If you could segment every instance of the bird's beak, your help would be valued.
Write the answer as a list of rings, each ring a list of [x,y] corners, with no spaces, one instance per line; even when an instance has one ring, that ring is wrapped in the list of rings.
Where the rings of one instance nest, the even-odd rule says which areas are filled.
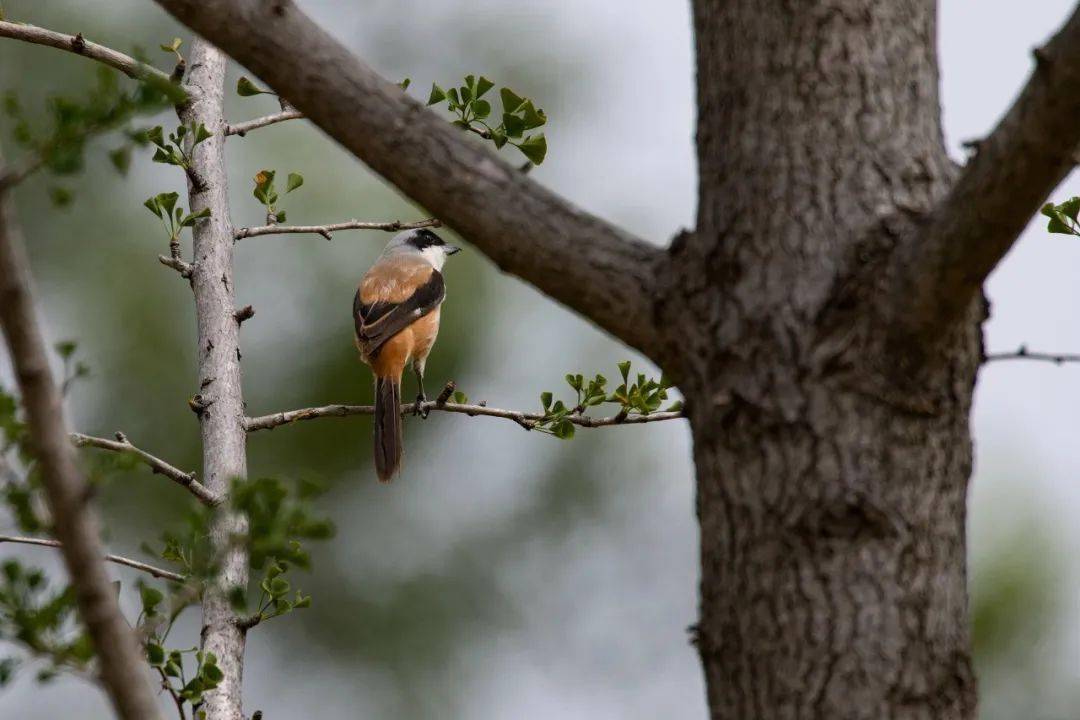
[[[459,252],[461,248],[456,246],[450,245],[445,245],[445,253],[447,256],[455,254]]]

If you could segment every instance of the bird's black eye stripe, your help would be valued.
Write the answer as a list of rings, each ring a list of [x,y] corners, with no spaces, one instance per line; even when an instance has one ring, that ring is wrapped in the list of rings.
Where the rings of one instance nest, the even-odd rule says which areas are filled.
[[[420,229],[409,239],[409,243],[418,249],[422,250],[428,247],[445,245],[445,242],[435,233],[426,229]]]

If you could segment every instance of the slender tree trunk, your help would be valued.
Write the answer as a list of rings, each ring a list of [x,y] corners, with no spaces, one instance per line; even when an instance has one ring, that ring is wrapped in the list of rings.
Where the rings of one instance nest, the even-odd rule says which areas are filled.
[[[196,180],[189,179],[190,210],[211,209],[210,219],[197,223],[194,229],[194,271],[191,277],[196,306],[199,395],[197,404],[202,429],[204,485],[220,497],[227,495],[231,480],[246,476],[246,444],[239,347],[239,323],[235,316],[233,269],[233,234],[229,211],[224,151],[225,135],[223,103],[226,56],[205,41],[195,40],[189,60],[190,70],[187,87],[191,100],[179,113],[181,122],[191,127],[202,123],[213,135],[194,149],[192,167]],[[245,633],[237,623],[226,593],[234,586],[246,587],[248,576],[246,553],[229,540],[231,536],[244,530],[243,520],[223,509],[218,512],[212,530],[212,544],[223,555],[219,586],[208,588],[203,600],[202,650],[214,653],[225,676],[218,688],[206,695],[207,717],[213,720],[242,720],[242,686]]]
[[[121,612],[116,591],[102,560],[103,552],[96,512],[89,502],[92,491],[79,467],[64,418],[62,395],[53,378],[49,363],[47,346],[36,317],[30,267],[8,192],[0,190],[0,328],[7,344],[20,391],[51,517],[81,616],[97,652],[98,672],[117,716],[123,720],[157,720],[160,716],[140,646]]]
[[[702,558],[701,615],[697,635],[713,720],[755,718],[973,718],[976,691],[969,658],[965,549],[965,496],[972,458],[968,418],[980,352],[981,306],[972,308],[935,348],[920,348],[895,342],[876,271],[901,237],[908,237],[951,184],[953,172],[941,139],[934,0],[879,2],[868,0],[698,0],[693,4],[698,60],[699,227],[672,245],[672,270],[680,289],[662,310],[680,337],[692,339],[675,362],[689,405],[695,448]]]

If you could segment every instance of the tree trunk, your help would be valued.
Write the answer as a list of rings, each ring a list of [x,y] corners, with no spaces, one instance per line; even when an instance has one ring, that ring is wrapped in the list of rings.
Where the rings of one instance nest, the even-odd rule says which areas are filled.
[[[701,618],[696,632],[713,720],[755,718],[970,718],[975,712],[975,686],[969,655],[965,549],[965,498],[972,457],[968,418],[980,353],[979,302],[931,349],[895,340],[888,294],[878,292],[890,253],[900,240],[918,232],[923,217],[950,187],[954,173],[941,138],[934,1],[880,3],[867,0],[697,0],[694,4],[698,65],[699,227],[672,244],[672,272],[680,287],[660,310],[682,345],[672,353],[693,426],[702,557]]]

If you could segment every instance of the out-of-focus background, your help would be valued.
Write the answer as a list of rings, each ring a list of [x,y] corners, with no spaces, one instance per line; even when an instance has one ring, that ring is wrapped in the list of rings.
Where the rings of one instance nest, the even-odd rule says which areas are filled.
[[[314,571],[299,578],[315,606],[255,629],[250,638],[245,684],[247,707],[272,718],[606,718],[705,717],[704,686],[685,629],[696,617],[697,554],[688,434],[681,422],[582,433],[569,444],[522,430],[508,422],[433,414],[427,422],[408,421],[406,473],[390,487],[373,479],[368,418],[330,419],[253,435],[249,445],[252,473],[320,477],[331,486],[320,505],[340,527],[336,541],[316,548]],[[659,244],[693,221],[695,188],[691,35],[688,4],[657,0],[375,0],[359,3],[308,0],[300,5],[390,79],[412,78],[414,95],[478,72],[536,99],[549,115],[549,159],[534,176],[579,204]],[[1073,519],[1080,507],[1080,368],[1017,362],[989,365],[980,378],[974,422],[978,456],[969,517],[976,646],[985,718],[1072,718],[1080,692],[1080,533]],[[48,179],[36,178],[16,193],[50,336],[77,339],[94,376],[74,390],[69,408],[77,429],[106,436],[117,429],[184,468],[198,467],[198,427],[185,402],[195,390],[191,291],[155,258],[164,249],[161,228],[140,204],[148,195],[182,187],[180,173],[139,156],[126,180],[108,166],[108,139],[98,142],[71,208],[58,212],[47,202]],[[238,302],[258,309],[242,331],[247,404],[252,414],[316,404],[369,400],[369,375],[355,358],[348,314],[355,283],[388,238],[380,233],[338,233],[331,244],[316,236],[268,237],[241,241],[236,253]],[[540,390],[559,389],[565,372],[613,372],[616,361],[636,356],[467,248],[448,265],[443,332],[429,365],[430,388],[452,377],[472,398],[514,408],[534,407]],[[947,140],[960,159],[960,142],[991,129],[1032,66],[1030,50],[1063,21],[1071,0],[978,4],[943,0],[940,39]],[[283,201],[291,222],[414,219],[423,215],[312,127],[295,121],[228,141],[233,219],[238,226],[261,223],[250,179],[261,168],[303,172],[306,185]],[[990,281],[989,349],[1080,350],[1080,328],[1070,321],[1080,303],[1080,245],[1046,233],[1037,221]],[[128,52],[140,46],[169,67],[156,45],[187,33],[146,0],[6,0],[7,17],[85,36]],[[139,469],[115,480],[100,499],[114,551],[138,554],[138,542],[172,523],[186,497],[167,482]],[[0,40],[0,90],[16,90],[32,109],[53,93],[77,93],[94,76],[91,62],[53,50]],[[75,679],[58,679],[42,690],[28,674],[0,695],[0,715],[6,718],[109,717],[103,695]],[[272,98],[238,98],[230,91],[229,117],[237,121],[274,111]],[[4,548],[9,553],[58,570],[49,552]],[[195,645],[197,626],[193,612],[174,633]],[[1072,180],[1054,198],[1080,191]],[[10,123],[0,127],[10,155]]]

